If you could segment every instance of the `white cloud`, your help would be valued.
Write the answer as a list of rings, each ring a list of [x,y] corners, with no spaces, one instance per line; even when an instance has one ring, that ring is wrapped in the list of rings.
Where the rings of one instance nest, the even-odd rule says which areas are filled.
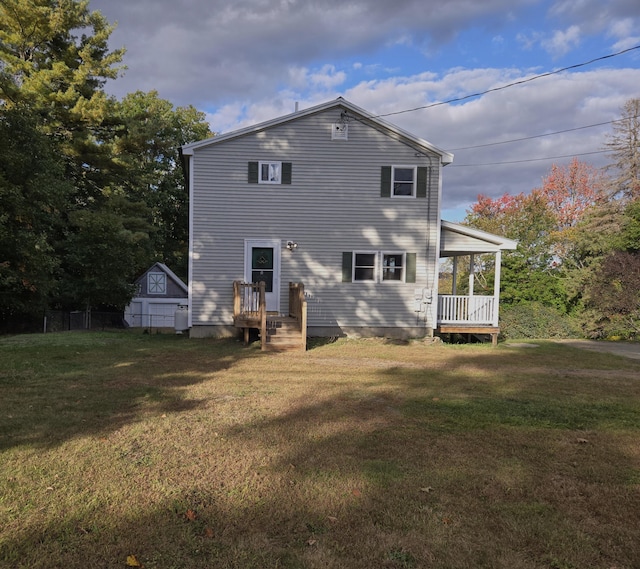
[[[225,132],[293,112],[297,100],[303,108],[341,95],[373,113],[390,113],[491,89],[554,67],[546,52],[557,56],[585,49],[596,36],[603,46],[615,41],[616,50],[637,46],[640,27],[640,2],[634,0],[452,0],[437,3],[420,0],[234,0],[188,0],[182,3],[165,0],[91,0],[91,8],[101,10],[109,21],[121,21],[109,44],[113,47],[127,46],[125,77],[107,85],[117,97],[136,90],[156,90],[177,105],[192,104],[206,112],[213,131]],[[549,77],[458,103],[385,118],[444,149],[485,144],[612,120],[626,100],[638,94],[639,69],[614,70],[607,67]],[[552,162],[523,162],[517,165],[465,167],[460,165],[513,161],[599,150],[607,127],[511,144],[456,151],[455,161],[444,173],[444,207],[460,209],[471,203],[480,192],[494,196],[530,190],[539,184]],[[451,41],[467,31],[472,39],[463,51]],[[635,52],[609,63],[630,66],[640,54]],[[596,163],[605,159],[596,154],[584,159]],[[573,63],[590,59],[591,54],[576,56]]]
[[[559,57],[564,55],[571,51],[581,43],[581,31],[579,26],[574,25],[565,30],[556,30],[551,37],[542,41],[542,45],[549,53],[555,57]]]

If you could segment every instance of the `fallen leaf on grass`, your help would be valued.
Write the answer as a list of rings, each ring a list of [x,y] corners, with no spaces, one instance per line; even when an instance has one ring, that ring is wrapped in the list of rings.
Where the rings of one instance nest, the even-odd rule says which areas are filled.
[[[357,497],[360,497],[361,495],[361,491],[358,489],[353,489],[352,492],[353,495]]]
[[[434,490],[431,486],[427,487],[420,488],[420,491],[425,493],[429,493],[433,491]]]
[[[185,516],[189,521],[195,521],[197,517],[197,516],[196,512],[191,509],[190,509],[186,511]]]
[[[204,537],[211,538],[215,537],[214,536],[214,533],[212,529],[213,528],[207,527],[204,530]]]
[[[333,516],[327,516],[328,521],[330,521],[332,523],[337,523],[338,519],[337,517]]]
[[[576,441],[580,444],[587,444],[588,442],[588,440],[583,438],[577,438]]]
[[[129,555],[127,556],[126,565],[129,567],[142,567],[142,565],[137,559],[135,555]]]
[[[313,546],[317,544],[317,540],[313,538],[309,538],[307,542],[308,547],[309,546]]]
[[[446,525],[450,525],[452,521],[450,518],[446,517],[445,516],[442,520],[443,524]]]

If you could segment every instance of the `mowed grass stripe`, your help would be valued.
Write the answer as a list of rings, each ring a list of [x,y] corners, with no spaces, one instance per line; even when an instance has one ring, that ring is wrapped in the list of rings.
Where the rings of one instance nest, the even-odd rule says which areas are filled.
[[[315,342],[307,353],[266,354],[235,341],[193,340],[174,336],[115,333],[37,335],[0,338],[0,567],[124,567],[130,554],[146,567],[296,568],[445,567],[535,568],[540,567],[634,567],[640,557],[640,362],[549,343],[530,349],[432,345],[374,340]]]

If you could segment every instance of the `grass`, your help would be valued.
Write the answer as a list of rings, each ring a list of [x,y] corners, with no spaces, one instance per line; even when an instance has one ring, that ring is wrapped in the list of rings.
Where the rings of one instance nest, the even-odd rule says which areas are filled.
[[[33,568],[127,567],[127,561],[149,568],[472,568],[632,569],[640,558],[640,362],[544,342],[537,348],[400,344],[378,340],[318,342],[306,353],[266,354],[234,341],[192,340],[176,336],[123,333],[67,333],[0,338],[0,567]]]

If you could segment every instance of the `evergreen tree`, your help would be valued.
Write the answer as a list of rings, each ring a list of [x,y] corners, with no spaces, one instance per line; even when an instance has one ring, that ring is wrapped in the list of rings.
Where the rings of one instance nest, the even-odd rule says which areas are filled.
[[[113,151],[118,170],[116,185],[130,198],[146,203],[151,212],[154,231],[152,238],[156,260],[167,263],[181,277],[187,277],[188,225],[188,196],[178,150],[183,144],[204,139],[212,135],[204,114],[191,106],[174,108],[169,101],[160,98],[155,90],[148,93],[138,91],[127,96],[116,106],[116,119],[123,127],[114,138]]]
[[[14,108],[0,113],[0,318],[6,318],[18,314],[36,314],[45,308],[50,297],[56,292],[60,262],[53,245],[64,226],[64,214],[74,187],[64,178],[64,165],[52,139],[39,131],[37,122],[25,109]]]

